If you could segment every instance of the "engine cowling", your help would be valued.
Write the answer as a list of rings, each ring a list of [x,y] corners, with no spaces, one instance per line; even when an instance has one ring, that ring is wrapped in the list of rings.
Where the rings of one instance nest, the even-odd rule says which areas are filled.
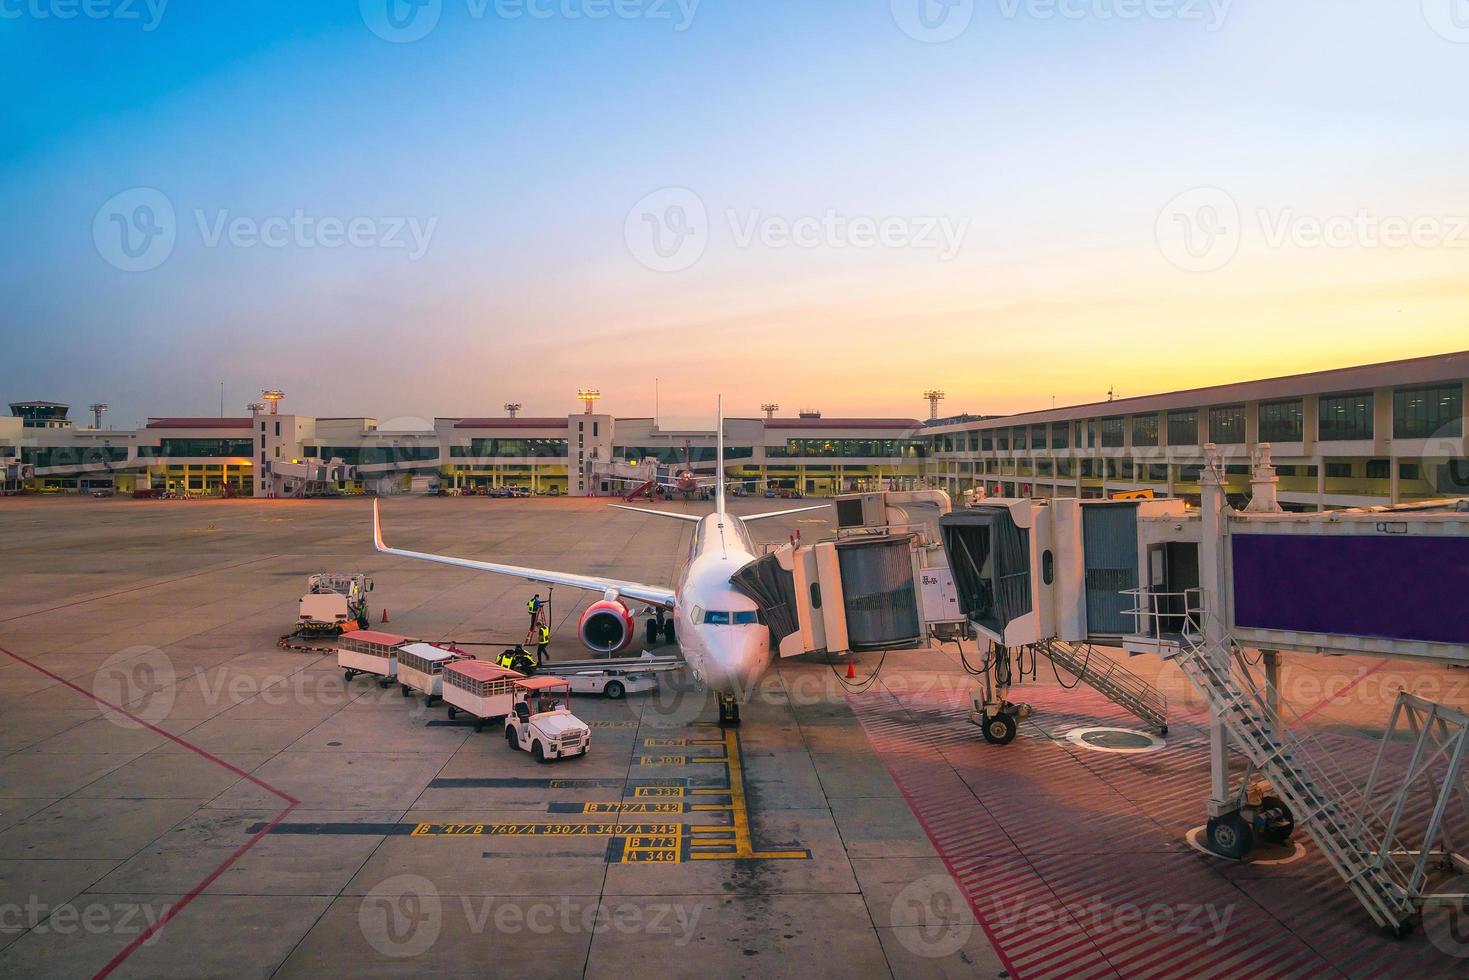
[[[634,635],[634,622],[631,610],[621,601],[604,599],[589,606],[581,616],[578,627],[578,634],[583,644],[590,650],[600,653],[618,652],[628,646]]]

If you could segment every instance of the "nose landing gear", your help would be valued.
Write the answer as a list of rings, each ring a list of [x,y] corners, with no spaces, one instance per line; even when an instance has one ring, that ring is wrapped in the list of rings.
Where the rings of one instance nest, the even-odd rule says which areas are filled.
[[[720,693],[720,729],[737,729],[739,725],[739,701],[736,701],[735,696],[728,693]]]

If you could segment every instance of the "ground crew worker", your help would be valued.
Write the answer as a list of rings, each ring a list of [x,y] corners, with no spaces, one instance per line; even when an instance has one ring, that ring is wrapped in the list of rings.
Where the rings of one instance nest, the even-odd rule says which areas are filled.
[[[539,626],[537,654],[537,666],[540,666],[544,660],[549,660],[548,647],[550,640],[550,630],[546,625]]]
[[[527,606],[531,621],[532,628],[535,627],[541,608],[543,604],[540,599],[538,592],[528,601]]]

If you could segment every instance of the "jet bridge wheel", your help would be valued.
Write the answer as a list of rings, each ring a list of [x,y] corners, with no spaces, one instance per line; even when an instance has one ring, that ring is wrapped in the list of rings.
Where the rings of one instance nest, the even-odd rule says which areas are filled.
[[[1206,828],[1206,841],[1209,849],[1221,856],[1234,860],[1241,860],[1252,850],[1254,843],[1254,834],[1249,824],[1239,812],[1232,812],[1209,818]]]
[[[1009,744],[1014,738],[1017,732],[1017,725],[1013,716],[1003,713],[984,717],[981,728],[985,740],[991,744],[1000,745]]]
[[[1276,811],[1273,827],[1268,825],[1260,831],[1260,836],[1269,843],[1284,844],[1289,840],[1295,830],[1295,821],[1287,804],[1276,796],[1264,796],[1260,803],[1259,812],[1263,814],[1269,811]]]

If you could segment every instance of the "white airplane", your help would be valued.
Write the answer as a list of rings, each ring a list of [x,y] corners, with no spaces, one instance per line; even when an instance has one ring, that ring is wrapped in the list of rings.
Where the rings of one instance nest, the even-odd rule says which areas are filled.
[[[739,704],[748,698],[772,661],[769,631],[760,620],[756,603],[733,587],[730,577],[757,558],[747,523],[829,507],[822,504],[738,517],[726,512],[724,486],[724,423],[721,398],[718,416],[715,513],[704,516],[612,505],[618,509],[696,524],[689,552],[673,588],[389,548],[383,542],[377,500],[374,504],[374,546],[382,553],[518,577],[534,582],[572,587],[602,594],[602,598],[585,609],[578,626],[579,637],[588,648],[605,654],[625,648],[635,636],[635,618],[629,600],[656,612],[660,621],[670,611],[675,625],[674,637],[696,678],[719,695],[720,724],[739,724]]]

